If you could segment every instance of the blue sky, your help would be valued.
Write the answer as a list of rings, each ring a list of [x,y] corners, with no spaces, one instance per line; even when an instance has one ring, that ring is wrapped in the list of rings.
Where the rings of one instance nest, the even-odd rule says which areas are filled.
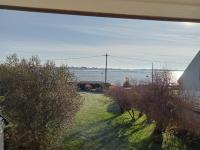
[[[101,56],[107,53],[109,54],[108,63],[109,67],[116,68],[127,68],[131,69],[136,68],[151,68],[151,62],[154,62],[155,68],[181,69],[185,69],[194,56],[200,48],[200,24],[173,22],[149,21],[142,20],[120,19],[96,17],[77,16],[56,14],[38,13],[24,12],[16,11],[0,10],[0,60],[3,60],[9,54],[15,53],[20,57],[25,57],[27,58],[33,55],[38,55],[42,61],[49,59],[54,60],[58,66],[63,63],[72,66],[105,67],[105,57]]]

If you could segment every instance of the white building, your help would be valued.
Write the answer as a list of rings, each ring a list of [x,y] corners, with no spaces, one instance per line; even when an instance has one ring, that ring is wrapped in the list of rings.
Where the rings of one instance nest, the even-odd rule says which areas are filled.
[[[196,55],[192,61],[186,69],[182,75],[179,79],[179,81],[178,81],[181,86],[182,92],[182,94],[190,94],[188,95],[198,98],[196,97],[200,97],[200,50]]]

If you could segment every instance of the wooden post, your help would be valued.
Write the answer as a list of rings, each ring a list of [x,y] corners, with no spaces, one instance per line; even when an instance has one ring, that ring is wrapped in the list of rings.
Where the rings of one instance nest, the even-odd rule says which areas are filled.
[[[0,117],[0,150],[4,150],[4,121],[2,117]]]
[[[108,54],[106,52],[106,56],[105,54],[106,58],[106,60],[105,73],[105,85],[107,82],[107,60]]]

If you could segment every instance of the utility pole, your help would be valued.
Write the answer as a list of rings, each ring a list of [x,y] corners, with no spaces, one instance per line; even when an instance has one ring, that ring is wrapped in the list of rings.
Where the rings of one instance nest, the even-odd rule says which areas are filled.
[[[154,70],[153,72],[154,68],[154,65],[152,61],[152,84],[154,80]]]
[[[108,54],[106,52],[106,56],[105,54],[106,58],[106,60],[105,73],[105,85],[107,82],[107,62]]]

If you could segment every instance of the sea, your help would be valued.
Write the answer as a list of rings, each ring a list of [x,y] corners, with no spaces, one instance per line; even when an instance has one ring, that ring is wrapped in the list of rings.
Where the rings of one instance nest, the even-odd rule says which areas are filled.
[[[141,82],[139,81],[150,82],[152,79],[152,70],[150,69],[108,69],[107,72],[107,82],[113,84],[123,84],[125,80],[125,78],[129,78],[130,81],[136,81]],[[70,71],[74,76],[77,81],[99,81],[104,82],[105,80],[105,69],[93,68],[70,68]],[[170,72],[172,76],[172,80],[176,83],[178,79],[179,79],[183,72],[184,71],[176,70],[171,70]]]

